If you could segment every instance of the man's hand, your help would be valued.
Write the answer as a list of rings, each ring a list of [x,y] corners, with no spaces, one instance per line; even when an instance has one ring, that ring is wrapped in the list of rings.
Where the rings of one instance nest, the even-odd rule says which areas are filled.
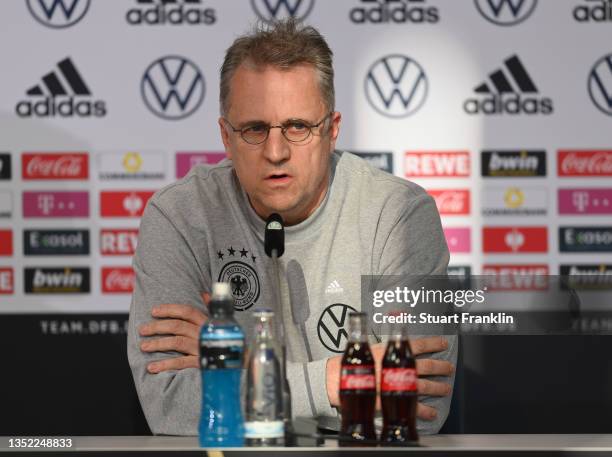
[[[207,316],[200,310],[190,305],[174,304],[163,304],[153,307],[152,314],[153,320],[139,327],[139,334],[144,337],[161,336],[157,338],[148,338],[141,343],[140,347],[143,352],[177,352],[184,355],[169,358],[150,363],[146,368],[151,373],[158,373],[168,370],[178,370],[186,368],[199,368],[199,340],[200,328],[207,320]],[[203,296],[204,303],[208,304],[210,297],[206,292]]]
[[[450,362],[431,359],[417,359],[416,365],[419,378],[417,387],[419,395],[442,396],[448,396],[452,391],[451,386],[446,383],[423,379],[422,376],[429,376],[438,375],[449,376],[454,372],[454,367]],[[339,405],[339,387],[341,362],[342,356],[336,356],[327,360],[327,393],[331,404],[335,406]],[[428,337],[410,340],[414,356],[445,351],[448,347],[448,341],[442,337]],[[371,348],[376,366],[377,383],[379,383],[383,356],[386,348],[386,344],[373,344]],[[417,408],[417,415],[420,419],[433,420],[438,415],[436,410],[419,402]]]

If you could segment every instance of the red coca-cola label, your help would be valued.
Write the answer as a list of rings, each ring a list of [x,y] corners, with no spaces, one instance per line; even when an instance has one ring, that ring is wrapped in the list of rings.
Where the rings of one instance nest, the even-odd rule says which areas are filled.
[[[408,391],[412,392],[417,390],[417,372],[415,368],[385,368],[382,370],[381,391],[385,392],[392,391]]]
[[[102,289],[103,293],[132,293],[135,279],[134,273],[131,267],[120,267],[114,268],[110,267],[102,268]]]
[[[25,180],[46,179],[69,180],[84,180],[88,179],[88,157],[87,153],[24,153],[22,156],[22,178]]]
[[[376,390],[376,382],[374,366],[344,366],[341,371],[340,390]]]
[[[612,176],[612,150],[560,150],[558,153],[558,172],[559,176]]]
[[[435,200],[438,210],[441,215],[468,215],[470,211],[470,194],[468,189],[457,189],[435,190],[430,190],[427,191]]]

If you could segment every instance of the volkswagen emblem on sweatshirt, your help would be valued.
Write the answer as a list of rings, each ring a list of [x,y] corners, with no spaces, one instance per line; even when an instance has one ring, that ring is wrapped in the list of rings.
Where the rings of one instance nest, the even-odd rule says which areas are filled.
[[[317,332],[320,342],[329,350],[336,353],[343,353],[348,340],[349,312],[358,312],[352,307],[341,303],[337,303],[329,306],[323,311],[318,321],[317,328]]]
[[[233,261],[226,264],[219,273],[218,281],[230,283],[233,297],[235,301],[234,308],[237,311],[244,311],[250,308],[257,300],[260,294],[260,282],[256,272],[249,264],[239,261]]]

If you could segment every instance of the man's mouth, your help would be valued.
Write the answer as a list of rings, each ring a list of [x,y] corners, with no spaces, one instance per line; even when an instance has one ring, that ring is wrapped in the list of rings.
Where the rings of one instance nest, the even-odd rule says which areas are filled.
[[[289,174],[283,173],[273,173],[275,174],[271,174],[266,177],[266,180],[280,181],[285,180],[291,177]]]

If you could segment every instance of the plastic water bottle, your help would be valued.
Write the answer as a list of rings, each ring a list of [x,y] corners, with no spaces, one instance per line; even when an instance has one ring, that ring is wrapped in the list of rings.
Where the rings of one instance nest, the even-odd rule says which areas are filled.
[[[200,333],[200,356],[202,380],[202,408],[199,429],[200,443],[201,447],[238,447],[244,445],[244,422],[241,407],[240,389],[244,347],[244,333],[233,317],[233,299],[229,283],[214,283],[211,300],[208,306],[211,317],[203,326]]]

